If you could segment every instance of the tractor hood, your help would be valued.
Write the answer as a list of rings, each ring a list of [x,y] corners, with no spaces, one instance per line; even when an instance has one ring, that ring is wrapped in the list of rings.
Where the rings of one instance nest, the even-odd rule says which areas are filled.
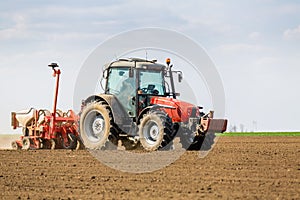
[[[163,107],[168,114],[172,119],[173,122],[186,122],[188,121],[190,117],[200,117],[200,114],[199,109],[197,106],[187,102],[176,99],[165,97],[152,97],[150,103],[153,105],[157,105]]]

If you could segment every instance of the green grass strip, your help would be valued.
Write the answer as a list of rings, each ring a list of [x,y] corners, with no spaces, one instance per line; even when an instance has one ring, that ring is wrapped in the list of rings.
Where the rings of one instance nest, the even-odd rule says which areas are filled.
[[[227,132],[220,134],[221,133],[217,133],[216,135],[223,136],[300,136],[300,132]]]

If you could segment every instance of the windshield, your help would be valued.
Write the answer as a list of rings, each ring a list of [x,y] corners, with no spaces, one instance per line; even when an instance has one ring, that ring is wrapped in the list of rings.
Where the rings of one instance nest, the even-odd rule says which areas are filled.
[[[144,70],[140,70],[139,75],[140,75],[139,88],[142,92],[144,94],[165,95],[164,88],[163,76],[162,71],[156,71]]]

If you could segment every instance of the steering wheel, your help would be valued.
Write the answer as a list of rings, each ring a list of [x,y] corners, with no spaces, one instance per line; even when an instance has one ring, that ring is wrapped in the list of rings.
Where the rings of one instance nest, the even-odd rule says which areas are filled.
[[[157,95],[159,94],[159,91],[155,89],[152,91],[152,94]]]

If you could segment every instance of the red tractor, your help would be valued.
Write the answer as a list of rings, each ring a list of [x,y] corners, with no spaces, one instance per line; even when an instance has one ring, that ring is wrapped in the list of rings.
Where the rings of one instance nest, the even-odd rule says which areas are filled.
[[[16,150],[19,149],[26,149],[24,150],[46,148],[51,149],[59,148],[70,149],[75,149],[80,147],[80,141],[78,137],[78,115],[75,114],[74,111],[70,110],[64,113],[56,108],[57,104],[57,100],[59,84],[59,80],[61,72],[56,63],[53,63],[49,65],[53,70],[53,76],[56,77],[56,86],[54,98],[54,104],[52,113],[48,110],[43,109],[39,110],[32,108],[28,110],[24,111],[16,112],[12,112],[12,125],[14,130],[18,127],[23,127],[23,134],[20,139],[12,142],[12,148]]]
[[[174,79],[173,74],[177,74],[179,83],[182,79],[182,71],[173,71],[170,63],[170,59],[167,59],[166,65],[158,64],[155,60],[151,61],[135,58],[130,59],[120,59],[107,65],[103,73],[103,77],[106,82],[104,94],[93,95],[84,100],[80,116],[80,136],[86,148],[90,149],[117,148],[118,141],[121,140],[126,149],[133,149],[140,145],[147,151],[152,151],[160,149],[171,149],[173,145],[173,140],[175,136],[179,136],[183,148],[193,150],[199,150],[206,136],[217,132],[221,133],[225,131],[227,126],[227,119],[213,119],[213,111],[205,114],[200,110],[203,108],[177,99],[178,93],[175,92]]]

